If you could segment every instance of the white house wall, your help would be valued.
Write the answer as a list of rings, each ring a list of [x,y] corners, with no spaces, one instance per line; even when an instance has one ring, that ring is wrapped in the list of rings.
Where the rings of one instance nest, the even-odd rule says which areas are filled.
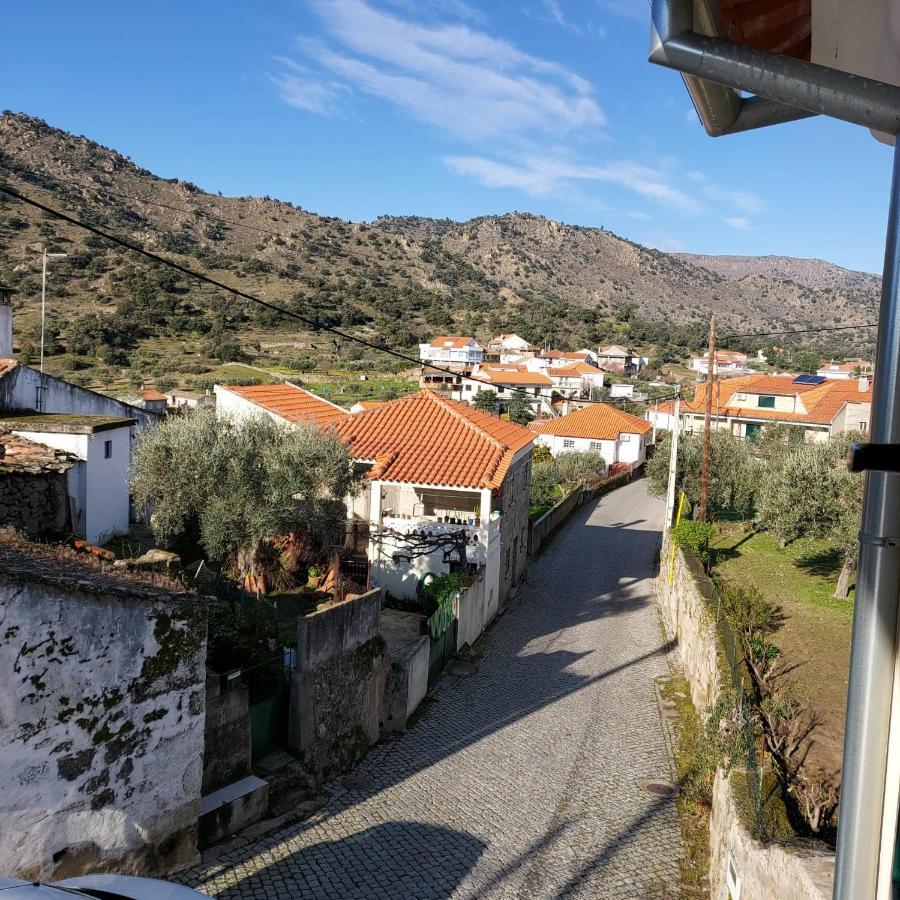
[[[618,440],[604,440],[564,437],[546,434],[537,434],[535,443],[547,447],[554,457],[564,453],[575,452],[599,452],[608,466],[618,462],[640,464],[646,459],[646,447],[643,435],[632,434],[627,441],[621,440],[622,434]]]
[[[77,508],[75,526],[79,534],[92,543],[102,543],[117,534],[127,533],[129,526],[129,495],[128,484],[130,461],[130,428],[124,427],[89,434],[79,434],[15,431],[14,433],[33,441],[72,453],[84,462],[78,473],[69,477],[70,491]],[[111,458],[105,458],[105,446],[107,441],[111,442]]]
[[[44,385],[42,412],[133,418],[138,421],[138,427],[146,427],[159,423],[160,415],[67,382],[26,366],[19,365],[0,380],[0,409],[10,411],[38,410],[39,386]]]

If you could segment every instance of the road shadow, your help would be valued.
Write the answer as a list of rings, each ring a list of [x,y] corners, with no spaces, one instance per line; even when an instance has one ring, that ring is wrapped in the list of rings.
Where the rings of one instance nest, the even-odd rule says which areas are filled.
[[[428,896],[449,896],[476,864],[487,846],[472,835],[454,829],[417,822],[400,820],[383,823],[356,832],[280,854],[276,851],[271,856],[281,856],[216,895],[221,900],[243,900],[248,897],[282,897],[294,900],[338,900],[383,900],[388,897],[409,898],[425,896],[422,883],[428,882]],[[397,855],[398,848],[402,848],[402,865],[380,867],[377,862]]]
[[[328,805],[310,821],[245,848],[241,856],[264,859],[284,852],[286,858],[273,864],[286,883],[285,897],[447,896],[451,889],[432,892],[431,869],[412,869],[409,882],[381,893],[344,893],[330,888],[308,894],[316,866],[340,860],[375,884],[398,877],[399,861],[406,860],[411,829],[434,827],[410,821],[390,821],[365,831],[364,853],[356,841],[316,842],[290,850],[291,843],[315,832],[328,834],[331,825],[356,806],[384,809],[379,796],[523,719],[601,683],[611,681],[611,690],[623,690],[622,676],[671,651],[654,625],[648,632],[645,609],[655,604],[655,597],[645,580],[654,576],[660,534],[658,530],[634,528],[642,519],[611,525],[596,521],[599,500],[582,506],[556,534],[547,550],[533,562],[529,579],[518,599],[507,608],[488,638],[488,648],[477,673],[467,678],[444,678],[427,713],[405,736],[377,745],[355,770],[368,781],[366,789],[348,790],[335,783],[327,787],[332,796]],[[603,652],[587,639],[560,641],[576,626],[617,618],[634,619],[634,639]],[[224,898],[257,897],[261,875],[258,871],[215,896]],[[186,880],[194,884],[220,878],[222,868],[206,862]],[[460,854],[470,868],[475,850],[463,837],[483,846],[476,838],[451,832],[449,839],[462,847]],[[432,859],[440,870],[446,864],[444,851],[432,843]],[[647,697],[653,697],[649,668],[646,677]]]

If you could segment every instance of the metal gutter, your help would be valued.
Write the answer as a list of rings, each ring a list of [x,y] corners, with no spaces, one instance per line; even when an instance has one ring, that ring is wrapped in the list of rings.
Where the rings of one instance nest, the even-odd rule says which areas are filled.
[[[718,37],[718,24],[707,0],[652,0],[651,62],[677,70],[682,73],[698,114],[708,134],[719,136],[822,114],[892,135],[900,133],[900,87],[786,56],[743,46]],[[752,97],[743,97],[739,92],[751,92]],[[699,28],[713,34],[699,33]]]

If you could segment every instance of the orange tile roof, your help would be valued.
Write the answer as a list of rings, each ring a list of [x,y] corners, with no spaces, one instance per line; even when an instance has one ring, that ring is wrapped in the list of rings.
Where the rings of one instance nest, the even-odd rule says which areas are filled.
[[[830,424],[847,403],[871,403],[872,393],[871,383],[865,391],[860,391],[856,380],[826,380],[820,384],[794,384],[792,376],[751,375],[737,378],[725,379],[715,382],[713,389],[713,413],[718,416],[727,416],[778,421],[826,425]],[[789,412],[736,405],[731,402],[737,392],[787,396],[799,396],[804,411]],[[705,413],[705,402],[707,386],[706,382],[699,384],[693,402],[682,401],[682,412],[696,415]]]
[[[652,429],[651,424],[642,418],[630,414],[603,403],[594,403],[584,408],[552,420],[531,423],[529,428],[536,433],[567,437],[577,437],[598,440],[616,440],[621,433],[642,434]]]
[[[545,373],[551,378],[556,377],[576,377],[590,375],[603,375],[604,371],[585,362],[581,362],[570,366],[560,366],[548,368]]]
[[[227,390],[292,423],[309,422],[324,426],[329,425],[349,415],[348,411],[290,383],[247,386],[227,386]]]
[[[149,401],[163,401],[167,400],[165,395],[154,389],[146,389],[141,392],[142,399]]]
[[[431,346],[437,348],[463,348],[471,343],[475,343],[474,338],[470,336],[437,336],[431,342]]]
[[[552,386],[553,382],[546,374],[532,371],[523,366],[511,365],[482,365],[477,372],[472,375],[473,379],[495,384],[509,384],[541,386]]]
[[[360,400],[356,403],[364,410],[368,410],[375,409],[379,407],[384,405],[388,401],[366,400]]]
[[[551,359],[578,360],[583,361],[588,357],[593,355],[590,351],[570,352],[564,352],[556,350],[549,350],[540,354],[538,358]]]
[[[339,421],[335,432],[350,445],[354,458],[374,462],[368,478],[389,481],[471,488],[493,488],[501,485],[514,455],[534,441],[534,436],[525,428],[462,403],[452,401],[433,391],[424,390]]]
[[[0,447],[3,451],[0,461],[0,472],[11,474],[39,474],[45,472],[63,473],[78,463],[78,458],[73,454],[7,432],[0,434]]]
[[[847,363],[839,364],[830,363],[820,366],[817,372],[841,372],[854,373],[858,365],[856,364]]]
[[[0,378],[12,370],[17,366],[17,362],[15,359],[8,358],[4,359],[0,359]]]

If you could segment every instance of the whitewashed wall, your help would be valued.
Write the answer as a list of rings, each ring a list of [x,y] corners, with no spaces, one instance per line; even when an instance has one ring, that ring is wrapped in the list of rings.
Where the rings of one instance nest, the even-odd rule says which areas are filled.
[[[0,699],[0,872],[21,878],[47,880],[90,871],[115,871],[125,874],[166,874],[196,861],[196,834],[204,751],[206,627],[205,604],[194,596],[125,586],[95,572],[73,568],[72,561],[17,556],[4,549],[0,582],[0,621],[6,622],[0,645],[0,672],[4,686]]]

